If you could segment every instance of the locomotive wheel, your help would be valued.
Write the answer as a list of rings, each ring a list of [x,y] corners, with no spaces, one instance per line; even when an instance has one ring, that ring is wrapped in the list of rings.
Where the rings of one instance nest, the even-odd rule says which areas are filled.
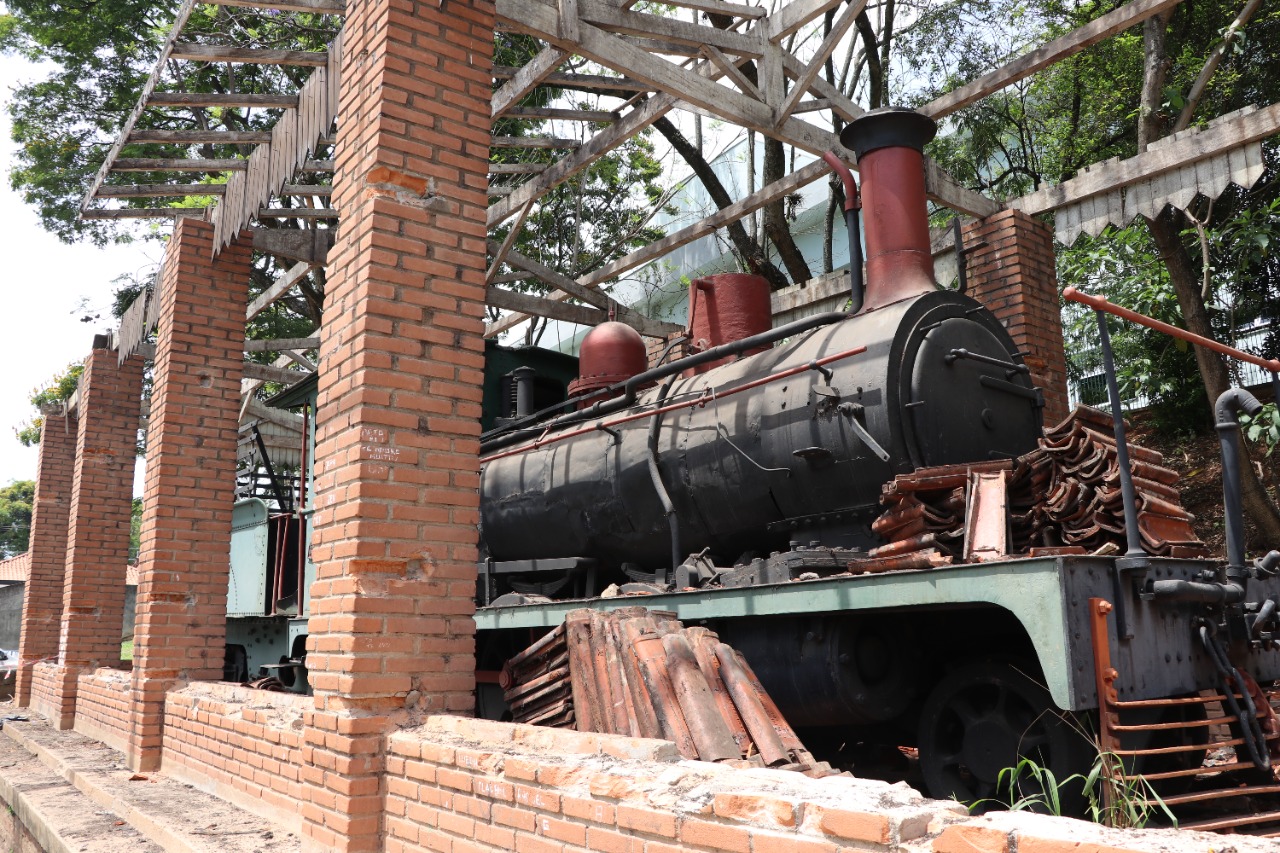
[[[1028,771],[1023,773],[1014,792],[1009,790],[1009,773],[1001,780],[1001,771],[1016,767],[1023,758],[1051,771],[1060,785],[1072,775],[1087,772],[1094,753],[1093,746],[1054,705],[1048,691],[1011,664],[983,663],[962,667],[943,678],[931,692],[922,710],[919,735],[920,768],[930,795],[939,798],[954,798],[983,810],[1024,797],[1035,798],[1045,793]],[[1059,790],[1063,814],[1077,813],[1084,805],[1079,785],[1074,783]]]

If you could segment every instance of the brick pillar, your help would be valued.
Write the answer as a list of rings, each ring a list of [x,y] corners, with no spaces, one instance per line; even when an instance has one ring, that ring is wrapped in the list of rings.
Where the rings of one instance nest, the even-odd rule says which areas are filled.
[[[1020,211],[1006,210],[965,226],[963,238],[966,245],[976,247],[967,258],[969,294],[992,310],[1005,326],[1031,369],[1032,381],[1043,390],[1045,401],[1044,420],[1046,427],[1058,423],[1068,415],[1065,353],[1051,228]]]
[[[20,632],[19,659],[21,663],[16,675],[15,697],[18,707],[30,707],[33,664],[57,657],[61,620],[68,523],[78,427],[76,418],[60,416],[46,410],[43,415],[31,528],[29,538],[30,569],[24,592]]]
[[[131,521],[132,490],[140,409],[142,360],[134,357],[119,365],[117,352],[107,348],[105,336],[96,339],[78,387],[76,453],[69,510],[58,661],[49,708],[38,701],[36,709],[49,716],[57,728],[71,728],[74,718],[78,676],[101,666],[119,666]]]
[[[142,524],[127,762],[133,770],[155,770],[160,762],[165,694],[186,681],[221,679],[226,638],[226,608],[245,316],[252,258],[251,239],[247,233],[213,257],[213,226],[198,219],[182,218],[175,228],[158,288],[159,316],[149,423],[144,508]]]
[[[381,778],[387,728],[430,712],[470,713],[474,704],[474,621],[478,509],[478,445],[482,376],[487,173],[494,24],[492,0],[358,0],[349,4],[344,31],[342,84],[334,198],[343,220],[330,256],[321,350],[313,553],[319,572],[312,589],[308,660],[316,706],[304,727],[304,848],[309,850],[380,851]]]

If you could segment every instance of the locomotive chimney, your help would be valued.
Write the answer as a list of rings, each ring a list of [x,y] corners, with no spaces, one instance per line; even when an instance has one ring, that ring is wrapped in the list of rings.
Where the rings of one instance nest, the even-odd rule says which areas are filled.
[[[859,167],[866,247],[867,289],[864,310],[870,310],[936,289],[928,228],[922,148],[936,135],[937,125],[931,118],[906,108],[891,107],[871,111],[852,121],[841,133],[841,143],[855,153]]]

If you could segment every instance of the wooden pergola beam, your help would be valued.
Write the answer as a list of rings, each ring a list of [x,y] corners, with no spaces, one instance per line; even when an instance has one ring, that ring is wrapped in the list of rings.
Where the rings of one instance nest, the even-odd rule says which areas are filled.
[[[226,94],[218,93],[163,92],[158,92],[151,95],[147,103],[148,107],[182,108],[188,107],[243,108],[296,108],[298,104],[298,95],[289,95],[238,93]]]
[[[114,160],[118,157],[146,107],[147,101],[158,85],[162,69],[166,67],[172,48],[194,9],[196,0],[184,0],[175,15],[174,23],[162,47],[156,64],[143,87],[141,95],[107,154],[81,202],[81,212],[87,211],[98,190],[102,186]]]
[[[207,213],[207,208],[149,208],[98,210],[82,210],[80,215],[84,220],[158,219],[184,217],[190,216],[203,219]]]
[[[222,184],[146,184],[144,185],[113,185],[105,186],[99,190],[98,198],[108,198],[183,197],[206,195],[224,195],[226,187]]]
[[[1051,41],[991,72],[940,97],[920,108],[923,113],[937,119],[956,111],[984,97],[1132,26],[1178,5],[1182,0],[1134,0],[1128,4],[1098,18],[1071,32]]]
[[[562,138],[535,136],[525,137],[503,136],[492,136],[490,142],[490,148],[517,149],[570,149],[578,147],[581,143],[577,140]]]
[[[223,6],[294,12],[341,15],[345,14],[345,0],[203,0],[205,4]]]
[[[258,219],[271,218],[281,218],[286,219],[290,218],[309,219],[337,219],[340,215],[336,209],[328,208],[261,208],[255,215]]]
[[[263,144],[271,141],[271,134],[267,131],[245,131],[189,129],[185,130],[133,130],[127,136],[128,143],[202,144],[231,145]]]
[[[514,73],[508,81],[494,93],[491,103],[491,116],[496,119],[504,114],[555,71],[566,58],[566,54],[557,48],[550,47],[543,49],[527,63]]]
[[[728,16],[744,19],[758,19],[767,16],[768,10],[760,6],[755,6],[726,2],[719,0],[666,0],[668,5],[695,10],[710,14]]]
[[[112,172],[141,172],[162,171],[185,172],[210,172],[243,171],[248,168],[248,160],[239,158],[205,159],[165,158],[118,158],[111,166]]]
[[[617,119],[619,113],[601,110],[585,110],[542,107],[513,107],[505,112],[506,117],[515,118],[542,119],[593,122],[611,122]]]
[[[286,385],[291,385],[307,377],[310,373],[285,368],[260,364],[246,361],[243,365],[243,377],[247,379],[268,381]]]
[[[245,48],[217,45],[209,45],[190,43],[174,43],[169,59],[203,62],[223,62],[244,64],[281,65],[308,67],[325,67],[328,63],[328,51],[309,51]]]
[[[495,286],[489,286],[486,290],[486,301],[488,305],[499,309],[518,312],[525,318],[532,316],[545,317],[554,320],[588,326],[597,325],[608,320],[608,313],[597,308],[567,303],[533,295],[506,290]]]
[[[791,89],[782,105],[778,109],[775,123],[780,123],[793,113],[803,97],[807,95],[812,84],[822,70],[823,65],[853,24],[857,16],[866,6],[867,0],[853,0],[841,12],[839,16],[833,23],[830,32],[795,80]]]
[[[253,319],[280,298],[312,271],[314,265],[307,262],[300,262],[292,267],[283,274],[266,290],[250,303],[246,311],[246,322]]]
[[[589,90],[614,90],[634,92],[650,91],[652,87],[644,83],[623,77],[569,73],[548,73],[539,84],[561,88]],[[494,66],[493,77],[500,80],[515,79],[521,69],[508,66]]]
[[[255,340],[245,339],[244,352],[278,352],[286,350],[298,351],[318,348],[320,341],[319,336],[302,338],[275,339]]]

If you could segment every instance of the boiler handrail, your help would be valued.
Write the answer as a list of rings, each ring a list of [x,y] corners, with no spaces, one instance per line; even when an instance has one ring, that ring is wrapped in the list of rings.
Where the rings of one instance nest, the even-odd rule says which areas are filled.
[[[1280,373],[1280,360],[1273,359],[1268,360],[1155,319],[1112,303],[1104,297],[1094,296],[1080,291],[1073,287],[1068,287],[1063,292],[1063,298],[1108,313],[1129,321],[1236,359],[1256,365],[1273,373]]]

